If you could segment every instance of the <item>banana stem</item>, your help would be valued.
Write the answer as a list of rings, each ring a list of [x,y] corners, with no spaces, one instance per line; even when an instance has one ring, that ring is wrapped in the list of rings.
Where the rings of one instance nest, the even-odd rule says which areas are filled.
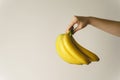
[[[74,30],[72,29],[68,32],[66,33],[69,34],[71,37],[74,33]]]

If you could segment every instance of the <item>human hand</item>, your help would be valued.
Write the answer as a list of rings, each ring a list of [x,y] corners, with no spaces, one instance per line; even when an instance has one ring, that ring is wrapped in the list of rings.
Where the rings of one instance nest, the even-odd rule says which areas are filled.
[[[66,31],[66,32],[70,32],[68,31],[73,30],[73,33],[78,32],[76,31],[80,30],[89,24],[89,17],[79,16],[74,16]],[[74,25],[77,24],[77,27],[74,28]]]

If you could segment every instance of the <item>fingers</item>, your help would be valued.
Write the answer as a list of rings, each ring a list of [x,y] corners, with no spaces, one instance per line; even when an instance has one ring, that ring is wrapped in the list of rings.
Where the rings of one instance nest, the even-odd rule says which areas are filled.
[[[74,29],[74,33],[80,30],[82,28],[77,27]]]
[[[80,16],[74,16],[66,31],[67,32],[69,32],[72,28],[73,30],[74,33],[83,28],[89,24],[89,20],[88,17]],[[77,26],[76,27],[73,25],[77,24]],[[75,27],[75,28],[74,29],[74,27]]]
[[[76,16],[74,16],[72,20],[68,26],[68,27],[66,31],[67,32],[68,32],[72,29],[74,29],[74,25],[76,24],[78,20]]]

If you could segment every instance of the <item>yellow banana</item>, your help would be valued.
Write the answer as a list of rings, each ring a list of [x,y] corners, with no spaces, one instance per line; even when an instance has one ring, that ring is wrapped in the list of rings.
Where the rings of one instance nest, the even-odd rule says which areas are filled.
[[[73,42],[79,49],[79,51],[80,49],[82,53],[83,52],[87,57],[88,55],[89,60],[92,61],[99,61],[99,57],[92,52],[88,50],[83,47],[75,40],[73,36],[71,36]]]
[[[76,41],[72,35],[72,29],[71,31],[67,33],[61,34],[57,37],[56,44],[56,49],[59,56],[66,62],[67,62],[71,64],[77,64],[81,65],[84,64],[88,64],[94,61],[99,61],[99,57],[94,53],[83,47]]]
[[[64,61],[69,63],[72,64],[80,64],[78,60],[76,60],[70,55],[66,49],[66,47],[65,47],[63,42],[63,38],[65,34],[61,34],[57,37],[56,44],[56,49],[58,53],[58,54]]]
[[[80,62],[80,64],[89,64],[90,62],[90,61],[86,55],[82,54],[78,48],[74,45],[72,39],[71,40],[71,35],[68,33],[66,33],[65,35],[64,33],[63,42],[66,48],[72,56]]]

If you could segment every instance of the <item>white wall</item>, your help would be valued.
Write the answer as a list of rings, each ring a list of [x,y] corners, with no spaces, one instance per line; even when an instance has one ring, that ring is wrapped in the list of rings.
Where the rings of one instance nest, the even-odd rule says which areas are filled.
[[[88,16],[93,16],[110,19],[116,20],[120,20],[120,0],[0,0],[0,80],[120,80],[120,44],[120,38],[109,34],[100,30],[97,29],[92,26],[89,26],[82,30],[76,33],[74,36],[79,43],[88,49],[94,52],[99,56],[101,60],[98,62],[87,65],[79,66],[81,65],[71,65],[61,60],[57,54],[55,48],[55,41],[58,34],[64,33],[65,30],[70,21],[73,16],[73,15]]]

